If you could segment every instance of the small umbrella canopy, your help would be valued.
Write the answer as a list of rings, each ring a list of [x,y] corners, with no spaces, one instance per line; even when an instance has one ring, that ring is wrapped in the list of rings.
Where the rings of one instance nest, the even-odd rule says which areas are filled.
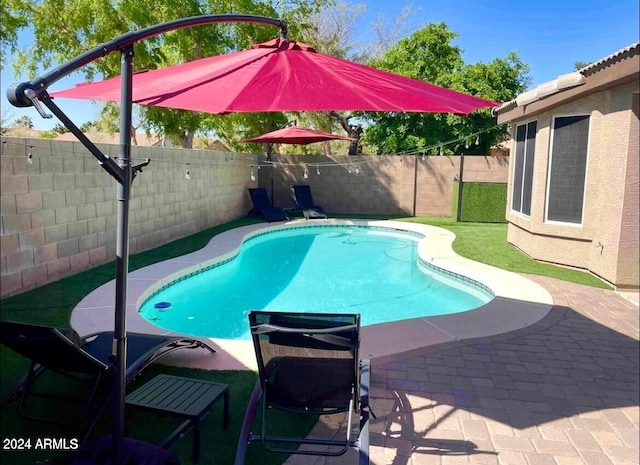
[[[271,143],[294,144],[303,145],[332,140],[348,140],[350,141],[357,140],[353,138],[306,128],[302,128],[295,126],[291,126],[243,140],[242,142],[249,143]]]
[[[133,76],[133,103],[181,109],[217,114],[237,112],[337,111],[341,110],[360,111],[439,112],[466,115],[479,108],[498,106],[498,103],[317,52],[311,47],[300,42],[276,39],[255,46],[251,49],[197,60],[161,69],[138,73]],[[51,96],[95,100],[120,101],[120,76],[104,81],[80,84],[71,89],[50,93]]]

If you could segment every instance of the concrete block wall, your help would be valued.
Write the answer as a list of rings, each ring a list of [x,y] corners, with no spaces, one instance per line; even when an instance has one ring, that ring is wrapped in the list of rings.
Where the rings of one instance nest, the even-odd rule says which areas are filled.
[[[338,156],[333,157],[274,155],[275,168],[261,168],[259,181],[270,193],[273,174],[274,205],[286,208],[295,206],[292,188],[294,184],[307,184],[311,186],[314,201],[330,212],[341,213],[356,213],[447,216],[451,214],[453,181],[460,171],[460,156],[428,156],[424,157],[400,156],[360,157]],[[508,157],[465,156],[463,180],[467,182],[507,182],[508,172]],[[309,177],[303,177],[306,170]]]
[[[0,291],[2,297],[13,295],[114,260],[116,239],[116,182],[80,143],[38,139],[2,138],[0,181]],[[246,189],[256,184],[250,178],[251,165],[256,165],[255,156],[170,148],[132,147],[131,157],[134,165],[150,157],[151,163],[134,179],[130,204],[130,253],[141,252],[245,215],[251,206]],[[104,153],[116,159],[119,147],[114,145],[98,145]],[[189,163],[190,180],[184,178]]]
[[[258,166],[258,155],[133,146],[131,156],[134,165],[148,158],[152,161],[134,180],[130,204],[130,254],[138,253],[245,215],[252,208],[246,188],[261,185],[270,192],[273,181],[274,205],[293,208],[292,184],[310,184],[317,203],[334,213],[368,213],[418,215],[450,215],[453,179],[459,173],[460,157],[409,157],[395,156],[373,157],[275,156],[276,167]],[[54,141],[40,139],[2,138],[0,194],[0,295],[4,297],[20,293],[114,260],[116,242],[117,184],[91,154],[78,142]],[[464,181],[507,182],[506,163],[501,157],[472,157],[466,156]],[[117,159],[118,145],[98,145],[104,153]],[[188,167],[191,179],[184,179]],[[252,170],[257,180],[250,179]]]

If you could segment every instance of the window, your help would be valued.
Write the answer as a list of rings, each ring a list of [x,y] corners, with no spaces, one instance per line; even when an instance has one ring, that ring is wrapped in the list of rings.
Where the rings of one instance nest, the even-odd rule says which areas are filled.
[[[537,122],[533,121],[516,127],[516,142],[512,189],[512,210],[527,216],[531,215],[531,201],[534,159],[536,131],[537,131]]]
[[[555,117],[553,124],[547,197],[547,220],[575,224],[582,224],[586,174],[589,127],[590,121],[588,116],[570,116],[568,117]]]

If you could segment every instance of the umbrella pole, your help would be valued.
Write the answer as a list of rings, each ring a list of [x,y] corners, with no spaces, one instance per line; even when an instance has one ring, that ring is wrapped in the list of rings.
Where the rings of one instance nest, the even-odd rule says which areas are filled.
[[[117,194],[117,216],[116,261],[116,293],[114,321],[115,325],[114,337],[115,371],[113,378],[114,382],[113,439],[112,465],[123,464],[124,450],[125,422],[126,366],[127,345],[126,332],[127,279],[129,256],[129,202],[131,193],[132,173],[130,156],[131,146],[132,86],[133,64],[133,46],[129,45],[122,51],[121,60],[121,97],[120,120],[120,145],[118,163],[124,178],[118,183]]]
[[[7,98],[12,105],[20,108],[33,106],[43,118],[50,118],[39,103],[44,103],[98,160],[103,168],[118,182],[117,196],[116,289],[114,334],[111,360],[113,364],[113,433],[112,465],[121,465],[124,454],[126,375],[126,351],[127,347],[126,330],[127,279],[129,255],[129,204],[132,182],[137,172],[149,164],[150,160],[132,167],[130,158],[131,138],[133,56],[133,44],[141,40],[181,28],[224,22],[229,23],[242,22],[274,25],[280,27],[282,39],[286,37],[287,24],[283,20],[251,15],[203,15],[166,22],[134,32],[128,32],[90,50],[32,81],[12,84],[6,91]],[[54,103],[46,90],[49,85],[76,70],[116,50],[121,50],[121,88],[120,147],[117,165],[110,157],[104,155]]]
[[[272,166],[271,169],[270,183],[271,197],[271,202],[272,206],[276,206],[274,204],[274,166]]]

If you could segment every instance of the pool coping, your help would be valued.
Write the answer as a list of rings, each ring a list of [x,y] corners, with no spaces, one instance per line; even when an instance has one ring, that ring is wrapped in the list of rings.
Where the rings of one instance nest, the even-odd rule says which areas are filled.
[[[490,289],[496,297],[484,305],[469,311],[446,315],[417,318],[363,327],[361,331],[361,358],[372,358],[396,354],[439,343],[505,333],[531,325],[546,316],[553,304],[553,298],[542,286],[518,274],[467,259],[456,254],[451,247],[456,234],[442,228],[416,223],[388,220],[324,220],[296,220],[284,222],[254,224],[233,229],[214,236],[206,246],[198,251],[151,265],[129,273],[126,309],[128,331],[149,334],[171,335],[178,334],[152,325],[139,315],[137,309],[157,288],[167,284],[181,276],[210,266],[214,263],[230,259],[237,255],[243,242],[262,233],[286,228],[319,225],[355,225],[388,228],[426,235],[418,244],[418,253],[423,262],[468,278]],[[86,295],[71,312],[71,327],[81,335],[114,329],[115,279]],[[210,369],[256,369],[255,358],[251,341],[239,341],[212,338],[208,340],[219,350],[214,356],[185,361],[191,366]]]

